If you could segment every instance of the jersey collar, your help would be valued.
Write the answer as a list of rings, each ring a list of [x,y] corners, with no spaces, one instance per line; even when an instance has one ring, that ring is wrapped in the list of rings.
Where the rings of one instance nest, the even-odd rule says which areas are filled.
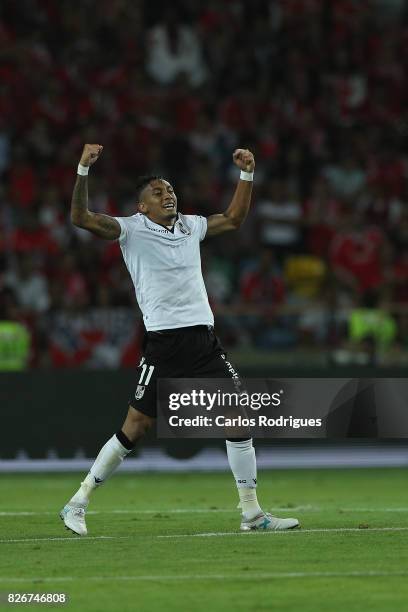
[[[191,233],[190,231],[183,222],[178,212],[177,213],[177,217],[175,222],[172,228],[168,228],[168,227],[162,224],[157,223],[153,221],[146,215],[146,220],[147,218],[148,222],[154,225],[162,228],[166,230],[174,235],[174,231],[176,227],[180,230],[182,234],[186,235],[190,235]]]

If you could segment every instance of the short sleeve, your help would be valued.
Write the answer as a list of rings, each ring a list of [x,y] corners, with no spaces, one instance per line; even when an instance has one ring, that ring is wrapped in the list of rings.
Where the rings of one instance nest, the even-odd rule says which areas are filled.
[[[205,237],[207,232],[207,220],[205,217],[201,216],[196,216],[198,228],[199,237],[201,242]]]
[[[126,217],[112,217],[119,223],[121,230],[121,232],[119,238],[118,237],[119,242],[123,242],[127,238],[128,234],[128,222]]]
[[[179,214],[179,221],[186,226],[186,227],[193,235],[198,236],[200,242],[204,239],[207,232],[207,220],[205,217],[198,215],[185,215]]]

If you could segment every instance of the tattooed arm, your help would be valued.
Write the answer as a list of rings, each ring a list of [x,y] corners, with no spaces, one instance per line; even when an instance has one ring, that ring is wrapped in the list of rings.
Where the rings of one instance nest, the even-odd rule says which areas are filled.
[[[107,240],[114,240],[119,238],[121,229],[119,223],[113,218],[107,215],[92,212],[88,210],[88,176],[83,176],[78,174],[73,192],[71,204],[71,220],[73,224],[89,231],[97,236]],[[90,166],[97,160],[103,149],[102,145],[97,145],[85,144],[80,161],[81,166]]]

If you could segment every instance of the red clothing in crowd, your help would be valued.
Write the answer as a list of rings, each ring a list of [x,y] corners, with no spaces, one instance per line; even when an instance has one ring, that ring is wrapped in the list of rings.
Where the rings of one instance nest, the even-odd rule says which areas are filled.
[[[17,228],[13,234],[11,240],[12,249],[19,253],[28,253],[39,252],[46,253],[49,255],[53,255],[59,252],[59,248],[46,227],[38,227],[38,228],[30,230],[22,228]]]
[[[258,269],[247,273],[242,279],[241,284],[241,297],[246,302],[270,303],[272,305],[282,304],[285,296],[285,289],[282,279],[272,274],[266,274]]]
[[[349,231],[336,235],[333,240],[331,247],[331,262],[335,269],[343,270],[351,274],[358,283],[358,287],[361,292],[377,288],[383,283],[383,274],[381,262],[381,249],[383,242],[383,236],[381,231],[375,227],[370,227],[355,231]]]

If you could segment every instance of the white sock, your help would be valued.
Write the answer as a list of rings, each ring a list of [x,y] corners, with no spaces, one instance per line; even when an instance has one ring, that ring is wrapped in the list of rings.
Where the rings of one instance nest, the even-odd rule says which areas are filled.
[[[71,498],[70,503],[77,504],[83,506],[87,506],[89,502],[89,498],[93,490],[99,486],[112,475],[130,451],[121,444],[115,433],[106,443],[101,449],[90,470],[75,495]]]
[[[255,449],[253,448],[252,439],[238,442],[226,440],[227,453],[229,464],[235,478],[237,488],[240,499],[240,505],[244,518],[250,520],[262,512],[258,502],[256,493],[257,477]]]

